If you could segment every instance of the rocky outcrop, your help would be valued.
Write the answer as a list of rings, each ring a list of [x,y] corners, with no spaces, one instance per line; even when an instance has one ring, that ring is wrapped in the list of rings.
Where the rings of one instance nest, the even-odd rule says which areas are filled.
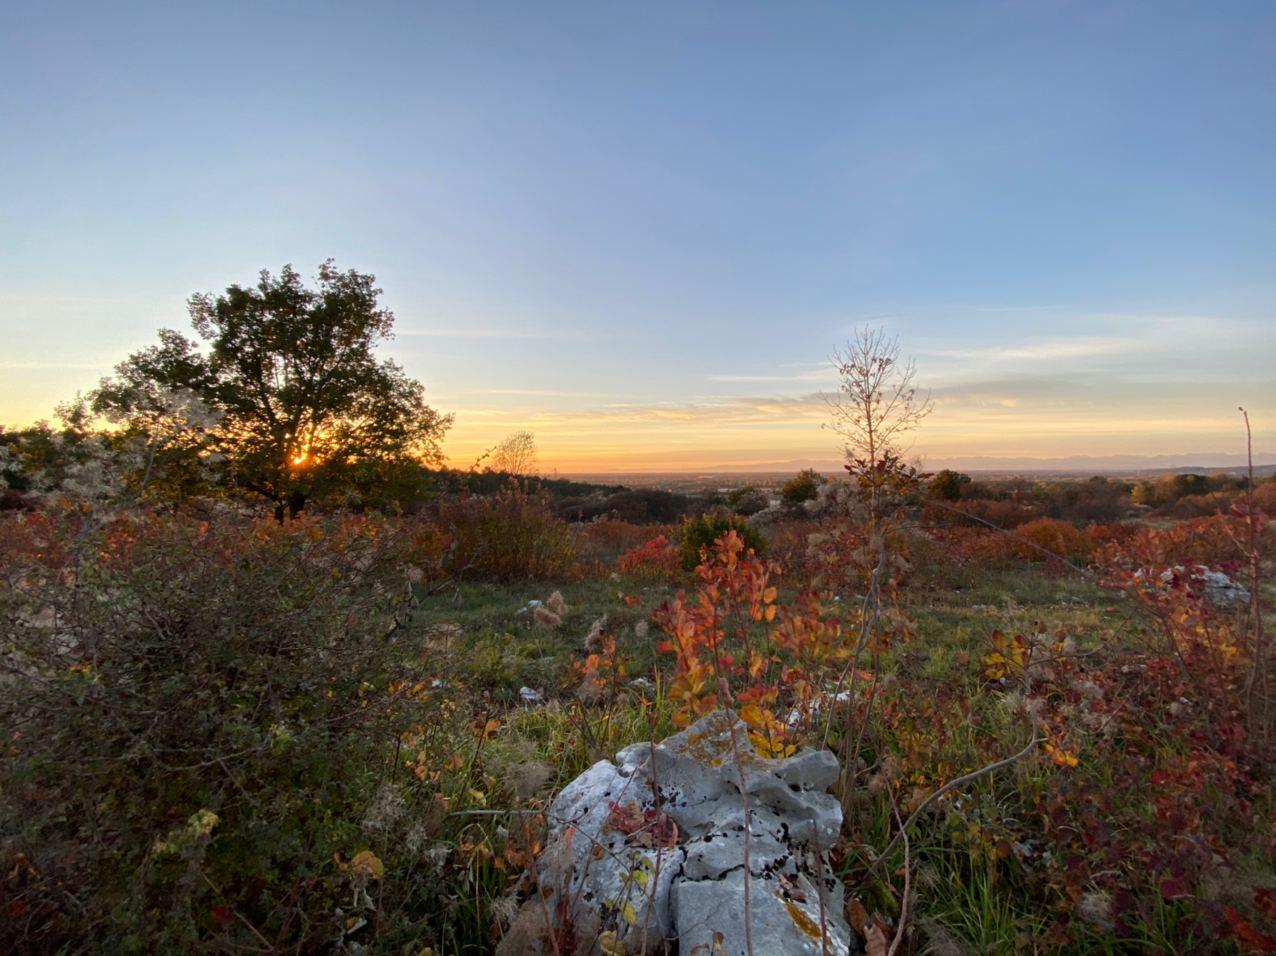
[[[1250,600],[1250,591],[1243,585],[1235,581],[1224,572],[1211,569],[1204,565],[1183,566],[1177,565],[1162,572],[1158,579],[1164,584],[1173,586],[1180,581],[1197,590],[1209,601],[1219,606],[1227,606],[1248,604]],[[1143,571],[1138,571],[1135,578],[1143,579]]]
[[[558,945],[580,952],[655,953],[665,940],[677,941],[678,952],[746,954],[745,847],[748,842],[748,904],[754,954],[848,953],[853,939],[843,914],[843,889],[828,869],[826,852],[837,840],[843,816],[837,800],[827,792],[838,776],[838,760],[828,751],[805,750],[786,759],[761,758],[750,744],[745,725],[731,712],[719,711],[662,742],[636,744],[617,753],[615,762],[601,760],[561,791],[550,809],[550,839],[539,870],[540,897],[530,903],[543,928],[570,928],[571,940],[558,936]],[[519,935],[525,948],[506,948],[506,952],[532,951],[526,924]]]

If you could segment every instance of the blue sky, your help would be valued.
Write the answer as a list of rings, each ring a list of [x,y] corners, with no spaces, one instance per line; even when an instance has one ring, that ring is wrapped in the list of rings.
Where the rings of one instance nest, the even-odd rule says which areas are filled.
[[[1237,403],[1252,406],[1261,449],[1276,449],[1276,3],[598,3],[572,4],[6,4],[0,21],[0,421],[23,424],[85,387],[162,326],[185,327],[184,299],[292,262],[307,273],[324,258],[377,275],[401,332],[387,350],[426,384],[433,402],[458,416],[447,450],[462,464],[509,430],[532,428],[546,463],[569,470],[704,467],[837,457],[816,392],[833,385],[826,356],[859,323],[896,331],[938,404],[915,444],[925,457],[1238,451]]]

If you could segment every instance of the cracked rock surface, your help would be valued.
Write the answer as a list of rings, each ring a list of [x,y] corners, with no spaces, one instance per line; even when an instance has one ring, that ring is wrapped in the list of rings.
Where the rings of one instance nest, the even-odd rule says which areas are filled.
[[[838,759],[828,751],[805,750],[784,760],[760,757],[748,740],[747,729],[734,713],[719,711],[660,743],[637,743],[617,753],[615,762],[601,760],[562,790],[550,809],[550,839],[539,872],[547,912],[558,925],[571,927],[577,952],[620,951],[631,954],[656,952],[665,941],[677,941],[677,951],[745,954],[745,845],[748,820],[749,906],[754,954],[848,954],[853,939],[843,914],[843,889],[827,867],[826,849],[835,844],[843,819],[838,801],[827,792],[838,777]]]

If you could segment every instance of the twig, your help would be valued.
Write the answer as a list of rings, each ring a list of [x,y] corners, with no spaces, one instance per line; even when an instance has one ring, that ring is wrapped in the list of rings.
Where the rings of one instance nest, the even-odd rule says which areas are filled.
[[[947,504],[937,499],[932,499],[929,503],[983,525],[999,533],[1018,540],[1038,552],[1057,561],[1086,578],[1093,581],[1096,576],[1090,569],[1084,568],[1074,563],[1056,552],[1042,546],[1014,530],[1003,528],[979,516]]]
[[[910,845],[907,834],[907,827],[901,823],[897,804],[892,790],[890,794],[893,814],[897,823],[900,827],[900,831],[904,844],[904,887],[899,920],[895,935],[886,956],[894,956],[902,942],[908,918],[909,899],[911,891],[911,874]]]
[[[1040,735],[1036,718],[1030,714],[1032,725],[1032,736],[1028,743],[1018,752],[979,769],[955,778],[932,793],[914,810],[903,824],[897,834],[871,865],[868,872],[873,872],[889,855],[901,838],[905,838],[906,831],[928,807],[945,794],[1012,764],[1021,759],[1029,753],[1044,739]]]

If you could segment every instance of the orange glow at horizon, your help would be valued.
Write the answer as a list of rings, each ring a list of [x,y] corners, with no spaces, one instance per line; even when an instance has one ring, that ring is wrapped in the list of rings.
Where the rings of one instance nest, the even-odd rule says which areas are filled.
[[[745,400],[733,407],[659,407],[623,410],[536,412],[484,409],[460,410],[442,446],[448,466],[467,470],[488,450],[514,431],[529,431],[534,435],[542,473],[586,474],[734,470],[780,471],[813,463],[836,471],[844,455],[838,437],[823,427],[829,410],[820,401],[777,400],[772,403]],[[1234,454],[1243,451],[1243,435],[1227,406],[1222,411],[1166,407],[1142,409],[1138,417],[1115,416],[1105,407],[1028,408],[1001,403],[967,409],[941,405],[906,440],[908,455],[929,463],[968,457],[1051,459],[1075,456],[1190,454]],[[1265,436],[1256,435],[1256,452],[1272,445],[1270,428]]]

